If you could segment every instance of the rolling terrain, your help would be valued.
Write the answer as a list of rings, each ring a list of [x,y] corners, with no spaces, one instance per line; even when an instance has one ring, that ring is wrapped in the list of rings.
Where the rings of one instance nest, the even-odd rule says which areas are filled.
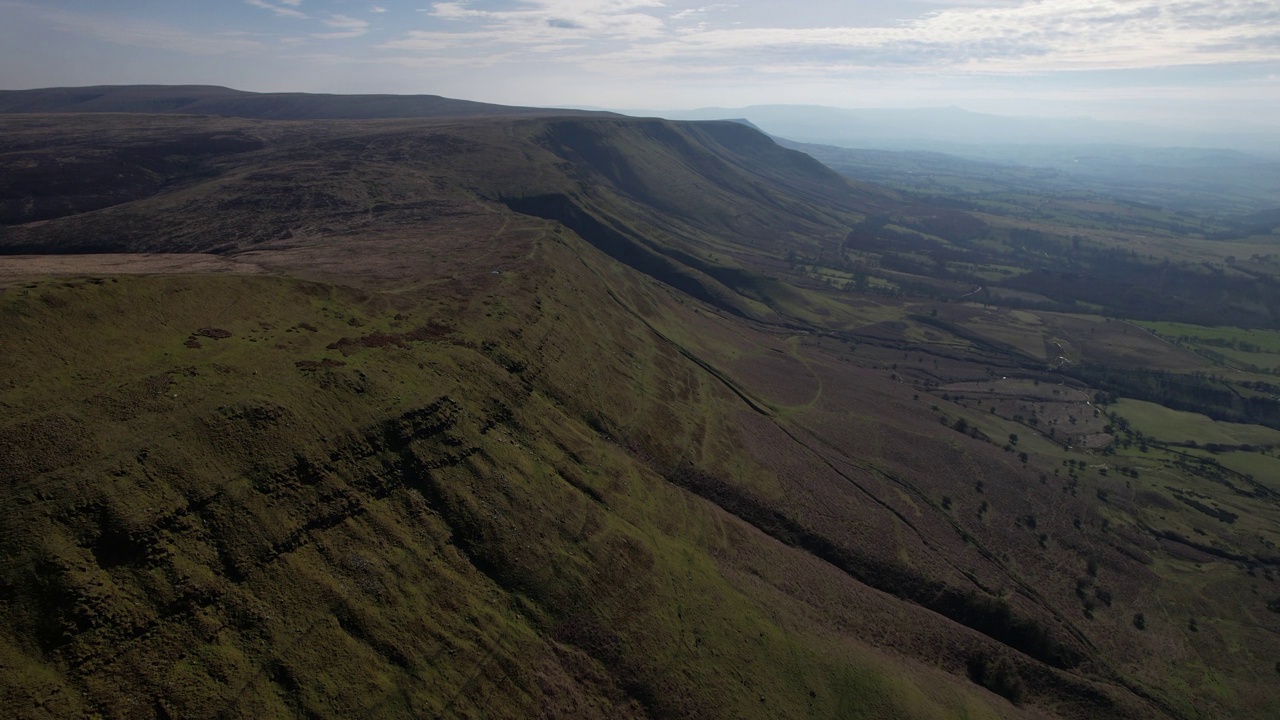
[[[1183,234],[1207,232],[1219,239],[1239,239],[1268,234],[1276,227],[1276,199],[1280,191],[1280,165],[1273,159],[1227,150],[1100,145],[998,145],[934,152],[857,149],[778,140],[785,147],[799,150],[850,176],[936,198],[983,204],[1000,214],[1015,206],[1028,211],[1085,205],[1114,206],[1120,223],[1145,213],[1148,219],[1161,223],[1164,230]]]
[[[0,713],[15,717],[113,717],[1156,718],[1267,717],[1280,711],[1280,559],[1270,406],[1227,396],[1267,396],[1269,340],[1209,334],[1204,325],[1138,325],[1074,284],[1057,290],[974,280],[1027,274],[1028,219],[852,181],[744,125],[562,115],[350,119],[27,113],[0,117],[0,629]],[[1251,355],[1253,369],[1231,377],[1205,347]],[[1053,247],[1069,219],[1038,220],[1036,249]],[[1084,247],[1112,247],[1128,239],[1075,227]],[[1177,308],[1131,319],[1193,323],[1200,317]],[[1256,302],[1257,332],[1275,334],[1266,299]],[[1179,253],[1205,252],[1184,236]]]

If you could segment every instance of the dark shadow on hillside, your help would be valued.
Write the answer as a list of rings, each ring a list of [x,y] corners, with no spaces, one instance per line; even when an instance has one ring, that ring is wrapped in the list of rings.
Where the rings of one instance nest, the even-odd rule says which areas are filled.
[[[558,222],[572,230],[588,243],[618,261],[691,296],[738,316],[745,317],[750,316],[722,289],[711,284],[716,281],[709,277],[702,279],[689,268],[598,219],[565,195],[556,194],[504,199],[505,204],[516,212]]]
[[[1008,601],[969,589],[960,589],[922,576],[907,568],[878,560],[841,545],[806,527],[800,522],[766,505],[725,481],[686,464],[667,472],[668,480],[720,507],[787,545],[801,549],[833,565],[864,584],[926,608],[1052,667],[1067,669],[1078,667],[1085,658],[1078,650],[1059,640],[1052,629],[1035,619],[1020,615]]]

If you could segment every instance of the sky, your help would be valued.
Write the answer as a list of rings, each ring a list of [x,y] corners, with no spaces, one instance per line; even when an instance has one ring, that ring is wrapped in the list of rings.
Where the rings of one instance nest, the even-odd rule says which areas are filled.
[[[0,0],[0,89],[103,84],[217,84],[244,90],[355,93],[422,93],[508,104],[665,110],[769,104],[809,104],[851,108],[959,106],[976,112],[1133,121],[1209,129],[1265,129],[1280,126],[1280,0],[852,0],[696,2],[677,0],[201,0]]]

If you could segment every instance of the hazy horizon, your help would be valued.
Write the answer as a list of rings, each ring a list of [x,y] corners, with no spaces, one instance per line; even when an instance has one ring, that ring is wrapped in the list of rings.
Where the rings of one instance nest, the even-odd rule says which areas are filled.
[[[456,2],[321,0],[236,0],[214,4],[181,0],[165,3],[123,0],[106,9],[91,0],[0,1],[0,86],[8,89],[109,84],[213,84],[253,91],[431,94],[505,104],[691,109],[781,104],[858,108],[958,107],[986,114],[1131,122],[1195,131],[1256,132],[1280,125],[1280,52],[1273,40],[1280,31],[1280,8],[1271,2],[1180,0],[875,0],[854,5],[827,1],[786,5],[758,2],[708,4],[657,0],[464,0]]]

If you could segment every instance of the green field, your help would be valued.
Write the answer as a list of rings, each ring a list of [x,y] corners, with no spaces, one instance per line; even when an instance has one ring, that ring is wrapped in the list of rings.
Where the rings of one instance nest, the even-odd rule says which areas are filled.
[[[1249,344],[1259,347],[1258,352],[1270,354],[1280,354],[1280,331],[1263,329],[1250,329],[1231,327],[1210,327],[1174,322],[1159,322],[1137,321],[1136,324],[1146,328],[1165,338],[1176,340],[1184,339],[1193,344],[1206,344],[1206,342],[1218,341],[1228,344]]]
[[[1256,452],[1228,452],[1215,454],[1214,458],[1225,467],[1235,471],[1252,477],[1257,481],[1275,492],[1280,493],[1280,459],[1271,454],[1263,454]]]
[[[1164,339],[1194,350],[1212,360],[1220,366],[1270,373],[1280,370],[1280,331],[1264,329],[1251,329],[1232,327],[1210,327],[1173,322],[1151,322],[1139,321],[1135,324],[1150,330]]]
[[[1157,404],[1132,399],[1122,398],[1109,408],[1115,414],[1126,419],[1132,427],[1150,438],[1172,443],[1185,443],[1233,445],[1280,445],[1280,431],[1262,426],[1220,422],[1199,414],[1173,410]]]

